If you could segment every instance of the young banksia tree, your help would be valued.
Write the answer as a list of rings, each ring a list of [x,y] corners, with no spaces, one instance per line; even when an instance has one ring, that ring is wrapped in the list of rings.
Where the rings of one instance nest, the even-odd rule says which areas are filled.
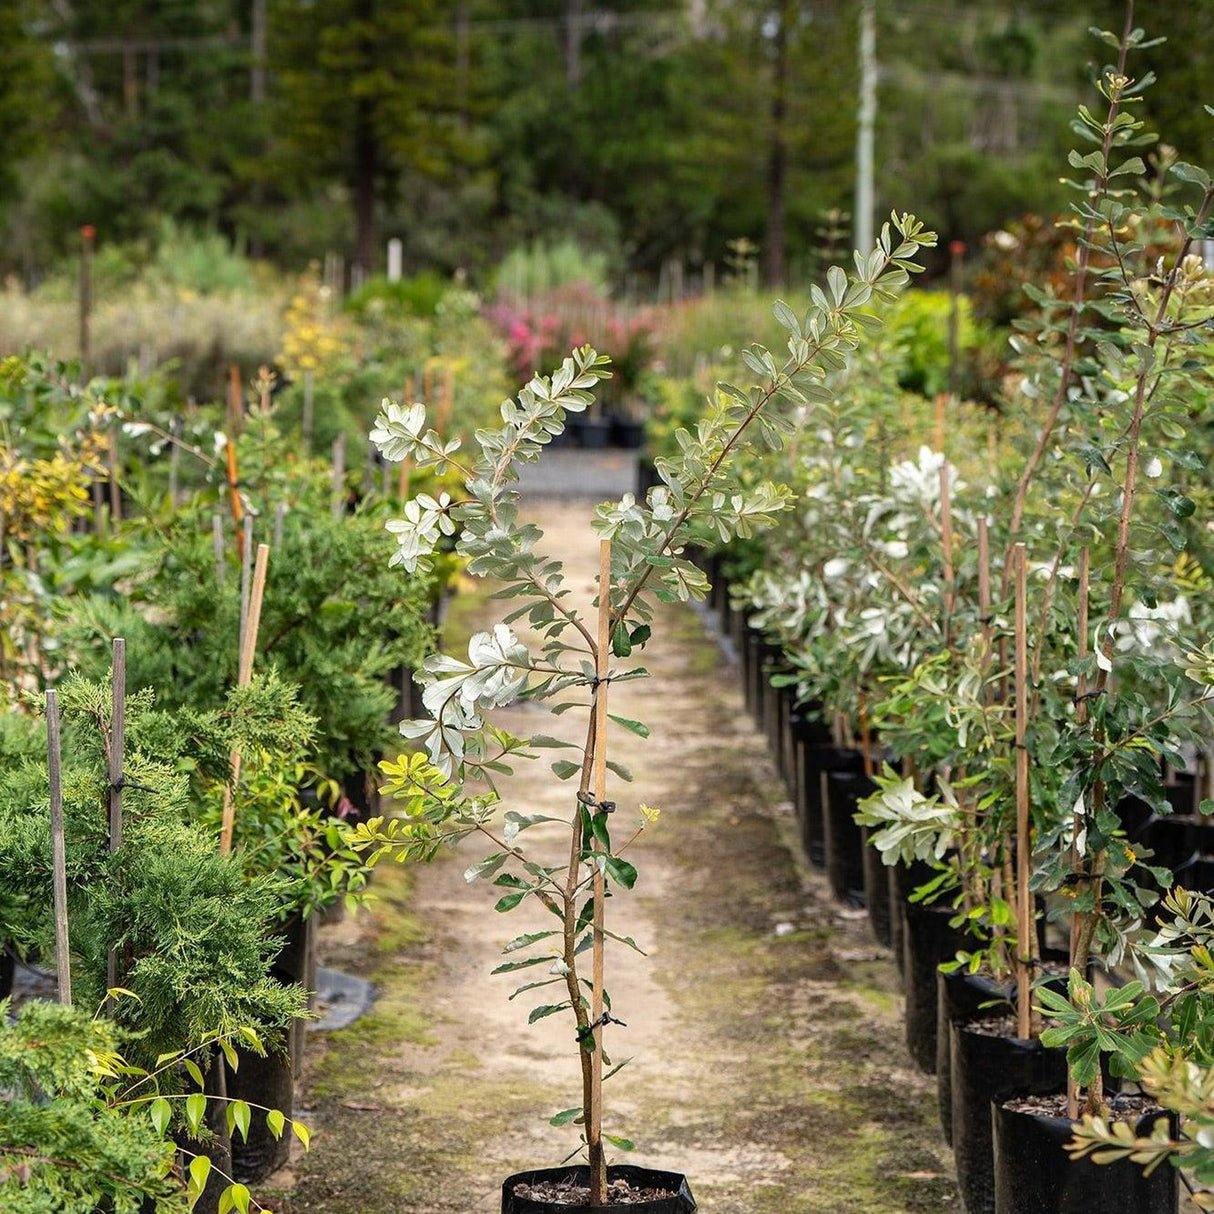
[[[646,737],[647,727],[607,712],[610,685],[648,673],[627,660],[650,640],[656,603],[703,597],[708,582],[683,551],[690,536],[707,530],[724,541],[753,534],[789,505],[787,490],[768,481],[744,486],[732,475],[738,458],[755,447],[777,450],[817,405],[833,398],[834,383],[865,334],[881,325],[870,309],[905,283],[919,251],[935,242],[913,216],[895,215],[870,254],[856,254],[853,275],[833,266],[803,317],[779,301],[774,314],[788,334],[787,355],[780,361],[762,347],[747,348],[742,357],[759,382],[747,389],[721,383],[697,428],[678,432],[679,456],[658,460],[660,483],[640,502],[632,494],[597,508],[592,525],[600,540],[600,570],[594,616],[574,607],[560,562],[540,552],[541,530],[520,518],[517,465],[533,462],[564,427],[567,413],[586,410],[596,385],[608,375],[604,359],[588,346],[575,351],[551,377],[538,376],[501,408],[502,427],[477,432],[473,456],[427,427],[423,405],[385,402],[371,437],[387,459],[458,472],[465,495],[420,496],[407,503],[403,518],[389,524],[400,545],[393,562],[410,572],[424,568],[448,536],[474,576],[495,579],[498,598],[519,602],[493,629],[472,637],[466,658],[441,654],[427,660],[420,677],[427,717],[401,726],[419,749],[383,767],[403,813],[392,821],[372,820],[359,831],[376,856],[392,850],[399,858],[431,859],[444,844],[478,833],[493,849],[465,875],[492,882],[502,893],[495,909],[505,913],[533,898],[555,917],[551,930],[522,934],[505,947],[510,958],[498,972],[546,967],[516,992],[552,987],[560,997],[532,1009],[531,1022],[559,1013],[573,1016],[581,1067],[582,1104],[555,1115],[553,1123],[578,1123],[590,1169],[590,1204],[604,1204],[606,1185],[605,1141],[628,1150],[629,1140],[603,1135],[604,1037],[615,1020],[603,979],[606,942],[639,950],[635,942],[607,928],[603,911],[612,891],[632,889],[639,876],[627,853],[653,814],[644,807],[634,830],[620,832],[607,777],[631,778],[607,757],[609,722]],[[510,772],[512,761],[548,747],[571,753],[551,764],[556,778],[571,781],[568,859],[555,865],[538,860],[519,837],[549,817],[502,809],[494,777]],[[489,722],[490,712],[522,699],[546,702],[555,716],[580,711],[584,723],[575,740],[545,734],[518,739]],[[539,639],[538,649],[528,648],[510,626],[522,618]]]

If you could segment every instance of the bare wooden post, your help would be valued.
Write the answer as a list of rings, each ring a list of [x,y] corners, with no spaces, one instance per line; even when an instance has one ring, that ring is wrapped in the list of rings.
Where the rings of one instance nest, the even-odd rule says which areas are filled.
[[[263,600],[269,552],[268,544],[259,544],[257,551],[246,625],[243,631],[238,667],[237,685],[242,688],[250,683]],[[234,822],[233,792],[239,781],[241,769],[241,752],[237,746],[230,755],[230,781],[225,785],[220,840],[220,853],[226,856],[231,851]]]
[[[591,1069],[590,1107],[587,1111],[586,1124],[588,1153],[592,1167],[590,1179],[590,1204],[603,1204],[605,1200],[606,1172],[602,1148],[602,1082],[603,1028],[601,1024],[604,1001],[604,942],[603,923],[605,892],[605,878],[598,857],[601,847],[591,831],[591,848],[594,855],[593,884],[594,909],[591,1020],[594,1042]],[[596,812],[606,797],[607,732],[608,728],[607,698],[610,651],[610,631],[611,541],[606,539],[600,542],[600,560],[595,699],[595,732],[593,774]]]
[[[238,645],[238,655],[242,653],[247,624],[253,559],[253,521],[251,516],[246,516],[244,520],[241,548],[242,565],[240,591],[240,607]]]
[[[108,761],[109,801],[109,850],[112,855],[121,848],[123,835],[123,802],[125,727],[125,638],[114,638],[112,642],[112,682],[111,723]],[[107,987],[112,990],[119,983],[117,952],[111,945],[107,961]]]
[[[96,230],[94,226],[90,224],[80,227],[81,243],[79,298],[79,346],[81,383],[88,383],[91,357],[90,322],[92,296],[92,260]]]
[[[117,444],[117,438],[115,430],[111,427],[108,433],[107,442],[107,466],[109,485],[110,513],[112,522],[120,522],[122,518],[121,491],[118,473]]]
[[[978,557],[978,588],[980,620],[984,642],[984,652],[989,658],[992,636],[989,531],[987,516],[980,516],[977,521]]]
[[[1026,573],[1027,561],[1025,544],[1016,543],[1013,552],[1015,587],[1014,628],[1015,636],[1015,721],[1016,823],[1016,876],[1018,923],[1017,958],[1018,1036],[1028,1038],[1031,1032],[1031,997],[1030,992],[1032,951],[1030,941],[1034,923],[1032,894],[1030,890],[1031,856],[1029,767],[1026,741],[1028,708],[1027,697],[1028,671],[1027,666]]]
[[[935,400],[935,416],[934,439],[935,449],[943,453],[945,448],[947,393],[937,393]]]
[[[212,515],[212,532],[216,574],[216,580],[219,585],[224,584],[226,571],[225,564],[225,547],[222,517],[218,512]]]
[[[442,386],[436,411],[435,428],[440,437],[446,438],[454,403],[455,379],[455,372],[453,364],[449,363],[444,367]]]
[[[1080,555],[1077,611],[1078,621],[1077,655],[1081,663],[1088,655],[1088,642],[1090,587],[1090,554],[1088,546],[1083,546]],[[1069,939],[1069,964],[1074,967],[1078,957],[1081,929],[1081,916],[1075,912],[1071,919]],[[1087,720],[1086,677],[1081,670],[1077,679],[1076,724],[1082,726]],[[1078,839],[1083,823],[1081,813],[1076,812],[1072,823],[1072,871],[1076,870],[1079,862]],[[1067,1095],[1068,1099],[1068,1117],[1078,1118],[1078,1088],[1068,1073]]]
[[[956,240],[949,244],[950,260],[950,305],[948,331],[949,357],[949,391],[954,400],[959,398],[959,315],[962,280],[963,259],[966,248],[964,241]]]
[[[955,579],[953,559],[953,536],[951,510],[951,484],[950,467],[946,459],[940,467],[940,491],[942,542],[945,587],[944,604],[946,616],[951,618],[955,603]],[[946,619],[946,634],[949,626]]]
[[[302,432],[305,451],[310,453],[312,444],[313,422],[313,385],[314,376],[311,368],[304,371],[303,390],[302,421]]]
[[[171,437],[169,457],[169,492],[171,504],[175,511],[180,505],[179,469],[180,461],[180,438],[182,427],[180,418],[175,416],[170,422],[170,433]]]
[[[66,860],[62,792],[62,769],[59,709],[56,689],[49,689],[46,694],[48,749],[48,763],[52,844],[53,909],[54,914],[58,997],[61,1003],[70,1006],[72,1002],[69,929],[67,903]]]
[[[332,516],[339,519],[344,512],[345,504],[345,434],[341,433],[335,440],[332,449]]]

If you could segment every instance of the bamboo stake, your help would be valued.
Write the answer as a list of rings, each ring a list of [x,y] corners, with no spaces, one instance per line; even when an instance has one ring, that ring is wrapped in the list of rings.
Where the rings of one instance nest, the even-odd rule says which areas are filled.
[[[112,856],[121,848],[123,835],[123,800],[125,733],[125,639],[118,637],[112,640],[112,677],[111,722],[108,761],[109,797],[109,851]],[[107,956],[107,986],[110,990],[117,986],[119,981],[117,953],[112,945]]]
[[[1015,670],[1016,826],[1016,878],[1018,921],[1017,954],[1018,1036],[1028,1039],[1031,1031],[1030,967],[1032,956],[1030,942],[1033,926],[1033,902],[1029,887],[1031,850],[1030,828],[1029,763],[1026,743],[1027,729],[1027,684],[1026,549],[1024,543],[1016,543],[1013,552],[1015,587],[1014,629],[1015,633]]]
[[[946,421],[946,406],[948,399],[948,393],[937,393],[935,400],[935,425],[934,429],[935,449],[943,453],[945,445]]]
[[[233,435],[238,434],[242,428],[243,417],[242,385],[240,367],[234,363],[229,365],[228,399],[229,427]]]
[[[604,992],[604,936],[603,932],[605,881],[598,859],[601,848],[592,831],[594,917],[591,1021],[594,1026],[594,1049],[591,1061],[591,1098],[586,1120],[587,1142],[592,1158],[602,1165],[602,1147],[601,1142],[603,1029],[600,1023],[603,1014]],[[599,596],[596,666],[597,681],[594,701],[596,717],[593,773],[596,808],[606,799],[606,773],[608,720],[607,707],[610,631],[611,541],[607,539],[600,542]],[[591,1203],[598,1201],[596,1177],[591,1175]]]
[[[225,548],[222,518],[220,514],[216,513],[212,517],[212,532],[215,563],[216,581],[220,585],[224,584],[226,574],[225,561]]]
[[[238,668],[237,687],[244,687],[250,683],[262,608],[269,552],[269,545],[259,544],[257,550],[247,620],[242,639]],[[242,761],[240,747],[235,747],[230,756],[230,781],[225,785],[220,841],[220,854],[230,854],[234,825],[234,813],[233,792],[240,779]]]
[[[57,980],[59,1003],[70,1006],[72,1002],[69,932],[66,879],[66,857],[63,812],[61,750],[59,708],[56,689],[49,689],[46,694],[50,807],[52,842],[52,864]]]

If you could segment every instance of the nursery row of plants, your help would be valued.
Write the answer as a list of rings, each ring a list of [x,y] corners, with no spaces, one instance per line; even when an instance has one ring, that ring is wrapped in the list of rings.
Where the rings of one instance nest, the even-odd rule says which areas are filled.
[[[793,795],[804,850],[840,901],[865,906],[876,938],[892,946],[905,991],[906,1042],[918,1067],[937,1076],[942,1130],[954,1149],[960,1193],[969,1214],[1176,1210],[1182,1178],[1200,1208],[1214,1208],[1213,1178],[1214,1006],[1214,769],[1210,440],[1212,281],[1197,246],[1213,232],[1211,176],[1155,142],[1134,115],[1149,78],[1132,79],[1143,32],[1127,27],[1099,80],[1099,102],[1078,111],[1069,271],[1063,281],[1026,288],[1033,309],[1017,323],[1005,396],[990,407],[902,392],[880,334],[850,360],[844,388],[824,391],[778,451],[745,460],[744,481],[778,484],[789,505],[772,528],[742,544],[703,534],[700,559],[742,663],[748,701]],[[668,481],[679,457],[666,454],[648,474]]]
[[[316,981],[315,926],[365,901],[371,863],[352,833],[378,803],[376,763],[399,746],[394,722],[411,712],[412,671],[432,649],[457,564],[440,558],[427,573],[401,577],[385,525],[405,491],[436,488],[434,475],[420,470],[385,477],[302,454],[299,430],[283,430],[266,384],[255,386],[247,409],[201,408],[185,427],[161,426],[158,411],[101,380],[79,387],[68,368],[33,356],[4,362],[1,392],[6,418],[0,485],[5,630],[0,661],[0,1010],[0,1186],[5,1210],[244,1210],[256,1207],[250,1188],[286,1161],[292,1137],[308,1145],[309,1129],[292,1112]]]
[[[493,848],[465,874],[492,884],[500,913],[539,905],[557,923],[511,940],[499,973],[544,966],[514,993],[543,989],[528,1019],[569,1018],[581,1101],[552,1115],[586,1162],[507,1178],[502,1211],[695,1208],[687,1178],[618,1163],[635,1146],[604,1101],[616,1026],[604,961],[645,947],[608,926],[613,902],[638,882],[637,843],[654,812],[623,825],[627,772],[607,755],[612,728],[647,736],[649,726],[608,712],[611,684],[647,675],[637,660],[663,619],[657,604],[712,595],[742,658],[748,701],[792,790],[805,850],[840,900],[861,904],[899,960],[911,1056],[938,1076],[941,1114],[968,1212],[1170,1211],[1185,1183],[1214,1183],[1214,842],[1209,835],[1214,667],[1208,418],[1214,290],[1197,248],[1213,234],[1211,177],[1154,141],[1137,120],[1132,56],[1151,44],[1129,21],[1078,120],[1066,275],[1029,285],[1000,389],[982,404],[917,391],[897,296],[935,236],[897,213],[848,269],[835,265],[805,303],[773,309],[787,355],[746,348],[754,386],[716,385],[706,414],[685,382],[662,387],[651,483],[594,513],[600,557],[597,601],[583,614],[537,527],[520,516],[517,475],[601,401],[609,360],[585,345],[487,414],[500,365],[488,343],[458,370],[423,361],[387,390],[366,457],[342,439],[344,394],[385,380],[332,334],[320,295],[295,301],[288,357],[300,375],[285,397],[270,372],[183,417],[175,402],[30,355],[1,363],[0,567],[6,627],[0,652],[0,981],[23,997],[0,1005],[0,1185],[14,1210],[252,1209],[254,1185],[310,1133],[293,1111],[320,917],[358,907],[377,859],[426,860],[466,837]],[[516,762],[550,749],[570,793],[563,863],[521,837],[553,818],[502,805],[498,784]],[[457,569],[494,580],[507,614],[458,656],[436,653],[440,610]],[[491,723],[494,711],[523,698],[552,709],[555,732],[520,738]],[[30,976],[52,982],[55,1000],[24,997]],[[461,324],[483,336],[471,302]]]

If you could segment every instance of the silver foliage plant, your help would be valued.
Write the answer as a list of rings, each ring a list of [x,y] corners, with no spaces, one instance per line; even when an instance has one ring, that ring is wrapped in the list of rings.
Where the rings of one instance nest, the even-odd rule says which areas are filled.
[[[685,601],[705,595],[708,582],[684,551],[690,537],[709,534],[723,542],[766,526],[791,503],[786,487],[768,482],[743,487],[732,473],[738,456],[756,449],[776,450],[823,403],[834,400],[851,351],[882,322],[872,312],[907,282],[917,254],[936,240],[912,215],[894,214],[871,253],[855,253],[853,274],[832,266],[824,287],[814,286],[805,316],[777,301],[774,314],[789,336],[782,361],[758,345],[742,353],[757,382],[747,390],[721,382],[696,428],[678,432],[679,457],[657,461],[661,482],[641,501],[631,494],[596,508],[592,526],[601,539],[611,539],[609,587],[608,654],[600,653],[596,620],[574,607],[561,562],[541,552],[542,531],[519,516],[518,468],[535,460],[564,427],[567,414],[586,410],[598,382],[607,377],[606,359],[587,346],[574,351],[551,376],[538,375],[501,407],[501,427],[477,431],[469,455],[458,438],[446,441],[426,425],[425,406],[384,401],[370,438],[387,459],[459,474],[464,495],[420,495],[406,504],[403,517],[388,524],[399,545],[392,561],[408,572],[426,569],[440,544],[451,543],[470,574],[497,582],[496,598],[519,602],[497,625],[472,637],[465,656],[435,655],[418,675],[427,716],[400,726],[418,749],[383,767],[400,812],[359,828],[375,859],[389,851],[399,859],[431,859],[441,846],[476,833],[495,849],[465,876],[490,881],[503,892],[496,909],[505,912],[534,899],[558,920],[550,931],[525,933],[506,946],[509,959],[496,973],[544,965],[543,978],[526,983],[514,993],[551,986],[563,988],[563,1000],[533,1008],[530,1021],[563,1012],[573,1015],[582,1067],[583,1103],[554,1116],[554,1124],[576,1124],[591,1167],[592,1199],[604,1173],[603,1137],[591,1081],[608,1021],[593,1022],[580,957],[607,939],[635,948],[635,943],[601,926],[603,908],[592,905],[595,876],[619,888],[632,889],[638,870],[622,856],[654,814],[646,807],[621,844],[611,839],[613,803],[590,792],[596,752],[608,742],[596,729],[596,704],[612,682],[646,676],[644,668],[625,661],[649,640],[655,602]],[[555,777],[579,782],[570,800],[568,861],[557,866],[535,859],[519,840],[525,830],[554,818],[509,811],[502,822],[495,777],[511,771],[511,761],[546,747],[573,753],[551,764]],[[490,723],[491,712],[522,699],[547,702],[554,715],[579,710],[585,720],[577,742],[542,734],[520,739]],[[511,627],[522,619],[538,642],[531,650]],[[645,724],[611,716],[618,726],[647,737]],[[631,779],[622,767],[607,763],[618,779]],[[618,1147],[632,1147],[625,1138],[607,1138]]]

